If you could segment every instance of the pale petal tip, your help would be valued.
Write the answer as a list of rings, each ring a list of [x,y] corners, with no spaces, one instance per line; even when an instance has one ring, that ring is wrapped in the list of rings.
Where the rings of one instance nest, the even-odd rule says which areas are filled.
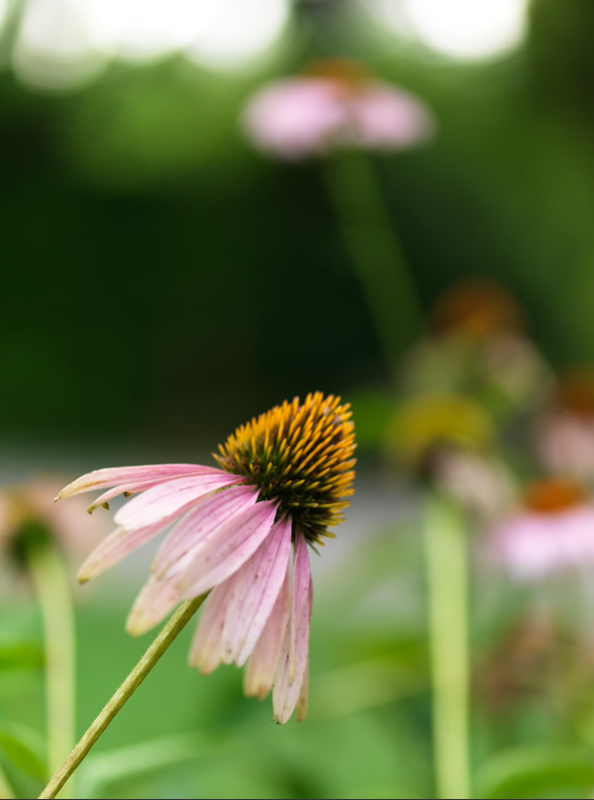
[[[154,625],[153,621],[148,619],[140,612],[133,609],[126,622],[125,630],[130,636],[137,637],[148,631]]]
[[[59,500],[63,499],[73,493],[72,491],[69,491],[70,487],[74,484],[71,483],[61,489],[57,496],[54,498],[54,502],[58,502]]]
[[[90,563],[83,563],[76,576],[77,582],[82,585],[88,582],[103,572],[105,570],[99,565]],[[91,560],[89,556],[88,562]]]
[[[219,661],[215,659],[206,657],[204,652],[191,652],[188,661],[190,668],[198,670],[202,675],[207,676],[214,672],[219,665]]]

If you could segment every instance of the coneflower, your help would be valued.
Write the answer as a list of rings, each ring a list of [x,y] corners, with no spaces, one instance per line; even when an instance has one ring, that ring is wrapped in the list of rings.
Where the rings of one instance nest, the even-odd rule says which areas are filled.
[[[191,648],[190,663],[208,674],[221,663],[247,664],[244,686],[246,694],[263,698],[273,686],[274,719],[285,724],[297,706],[300,720],[306,713],[308,655],[312,597],[308,547],[320,544],[338,522],[352,492],[355,440],[349,405],[341,405],[340,398],[317,393],[279,405],[237,429],[215,455],[220,468],[189,464],[173,464],[102,469],[84,475],[63,489],[59,498],[93,490],[108,489],[89,508],[90,512],[119,495],[137,494],[115,513],[116,530],[93,551],[78,573],[80,582],[93,578],[150,539],[172,527],[153,561],[152,574],[133,605],[127,624],[128,632],[139,635],[161,621],[178,603],[210,593]]]

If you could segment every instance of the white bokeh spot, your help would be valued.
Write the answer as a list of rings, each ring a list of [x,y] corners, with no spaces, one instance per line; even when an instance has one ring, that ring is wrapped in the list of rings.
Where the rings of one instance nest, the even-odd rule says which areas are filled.
[[[65,90],[83,85],[97,76],[113,57],[139,63],[161,58],[173,53],[182,52],[194,63],[214,69],[229,69],[238,68],[266,53],[279,38],[288,20],[290,9],[289,0],[165,0],[28,0],[12,54],[13,66],[18,77],[25,82],[50,90]],[[6,12],[9,0],[0,0],[0,25]]]
[[[275,43],[280,36],[287,22],[289,15],[289,0],[243,0],[239,3],[235,0],[218,0],[218,3],[208,3],[209,12],[187,53],[190,59],[204,66],[223,69],[234,68],[259,57]]]
[[[362,6],[378,20],[383,27],[400,37],[420,43],[435,52],[460,60],[476,60],[492,58],[511,50],[522,42],[525,36],[528,0],[359,0]]]
[[[511,49],[522,41],[525,31],[527,0],[442,0],[404,0],[404,8],[417,35],[426,45],[449,56],[469,59],[490,57]]]

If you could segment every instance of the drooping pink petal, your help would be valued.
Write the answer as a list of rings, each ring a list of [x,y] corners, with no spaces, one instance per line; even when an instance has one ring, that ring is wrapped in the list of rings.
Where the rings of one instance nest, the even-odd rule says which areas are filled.
[[[434,123],[425,105],[412,95],[405,91],[379,82],[369,82],[365,89],[352,97],[349,103],[349,111],[353,135],[356,143],[364,147],[394,149],[408,147],[426,140],[434,130]]]
[[[281,652],[287,629],[290,611],[290,580],[289,565],[287,564],[283,584],[273,609],[246,665],[243,684],[245,696],[254,696],[261,700],[270,692],[277,669]]]
[[[95,548],[80,568],[77,576],[78,582],[85,583],[117,563],[130,553],[148,541],[163,530],[169,523],[161,521],[151,525],[129,531],[119,528],[112,533]]]
[[[243,120],[244,127],[251,140],[263,150],[290,159],[296,159],[324,152],[334,141],[345,122],[344,105],[337,96],[336,89],[332,82],[318,78],[302,77],[276,82],[258,93],[246,110]]]
[[[496,526],[492,532],[489,551],[496,560],[503,564],[514,578],[521,581],[539,580],[547,576],[591,562],[594,558],[594,507],[587,505],[579,505],[554,512],[521,511]]]
[[[302,533],[296,536],[293,570],[292,595],[290,625],[290,669],[292,678],[296,669],[296,653],[299,636],[298,632],[302,622],[302,618],[307,609],[308,602],[310,602],[310,594],[312,590],[308,550],[306,540]]]
[[[299,535],[296,541],[293,574],[293,585],[290,623],[286,633],[280,658],[273,691],[273,702],[274,718],[281,724],[287,723],[301,697],[302,709],[306,706],[302,694],[307,671],[310,627],[313,595],[306,541],[304,535]]]
[[[119,509],[115,515],[114,520],[120,526],[130,530],[154,523],[161,519],[172,518],[185,512],[204,497],[219,489],[236,484],[243,480],[221,470],[217,470],[207,474],[187,476],[173,479],[158,485],[135,497]]]
[[[174,527],[155,557],[152,568],[154,572],[162,574],[174,566],[183,555],[198,544],[202,539],[211,535],[221,525],[238,512],[254,505],[258,499],[259,490],[249,485],[239,485],[229,487],[212,495],[190,510]]]
[[[150,465],[108,468],[95,470],[85,474],[63,488],[59,494],[58,499],[85,492],[103,489],[120,484],[148,480],[167,480],[185,475],[196,475],[221,471],[214,468],[195,464],[164,464],[160,465]]]
[[[101,506],[108,507],[108,503],[114,498],[121,494],[130,495],[135,494],[152,488],[158,485],[164,484],[164,480],[161,478],[159,479],[139,481],[134,483],[121,484],[107,491],[102,494],[88,506],[87,511],[90,514]]]
[[[126,631],[132,635],[138,636],[149,630],[160,621],[177,605],[181,598],[175,578],[159,578],[152,576],[143,587],[136,599],[131,610],[126,623]]]
[[[308,705],[309,672],[309,655],[308,655],[303,682],[297,703],[297,721],[299,722],[304,721],[307,715]]]
[[[229,600],[232,596],[235,576],[220,584],[213,590],[206,603],[206,607],[202,613],[191,648],[189,659],[190,666],[197,668],[204,674],[209,674],[218,667],[222,659],[222,637]]]
[[[181,573],[174,565],[173,570],[180,575],[180,584],[184,598],[191,598],[205,593],[237,571],[257,549],[269,534],[273,524],[278,504],[272,501],[261,501],[240,512],[213,531],[212,535],[203,538],[190,552],[192,559],[190,566]]]
[[[287,571],[290,556],[292,523],[290,519],[284,518],[274,525],[269,535],[255,553],[234,576],[234,588],[233,595],[229,603],[223,634],[222,653],[225,664],[235,662],[237,666],[243,666],[258,640],[276,602]]]

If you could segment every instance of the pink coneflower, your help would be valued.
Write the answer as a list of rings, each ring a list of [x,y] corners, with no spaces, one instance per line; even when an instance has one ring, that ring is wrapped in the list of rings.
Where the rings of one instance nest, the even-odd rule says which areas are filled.
[[[103,469],[86,474],[60,492],[60,497],[111,487],[90,506],[89,512],[116,496],[138,494],[115,513],[117,529],[91,554],[80,570],[79,581],[88,581],[164,530],[173,526],[153,561],[152,574],[133,606],[126,626],[131,634],[141,634],[163,619],[179,602],[210,592],[190,653],[190,663],[207,675],[221,663],[247,664],[244,685],[246,694],[263,698],[273,686],[274,719],[284,724],[298,705],[298,719],[303,719],[306,711],[308,654],[312,591],[307,545],[321,544],[329,526],[337,524],[352,492],[354,431],[349,405],[340,405],[340,398],[317,393],[308,395],[302,405],[298,398],[276,407],[236,430],[215,457],[222,469],[190,464],[174,464]],[[294,550],[292,570],[290,564],[291,543]]]
[[[248,106],[244,115],[244,127],[251,140],[264,151],[283,158],[296,159],[323,154],[337,147],[348,146],[390,150],[409,147],[426,139],[433,130],[432,116],[422,102],[408,92],[371,77],[361,65],[349,60],[328,60],[313,63],[302,75],[273,83],[257,93]]]
[[[578,483],[564,479],[549,479],[535,482],[525,489],[522,506],[494,530],[491,547],[494,555],[507,569],[512,576],[521,580],[535,580],[594,561],[594,506]]]

